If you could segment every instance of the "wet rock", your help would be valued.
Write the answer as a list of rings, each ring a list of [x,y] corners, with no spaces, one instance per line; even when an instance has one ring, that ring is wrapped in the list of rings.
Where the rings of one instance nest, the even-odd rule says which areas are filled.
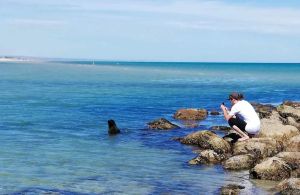
[[[202,164],[214,164],[219,163],[225,159],[226,159],[226,155],[224,154],[219,154],[217,153],[213,150],[202,150],[197,157],[189,161],[189,164],[193,165]]]
[[[170,122],[167,119],[161,118],[159,119],[158,119],[148,123],[148,128],[152,129],[167,130],[180,128],[180,127]]]
[[[227,131],[231,130],[231,128],[227,126],[214,126],[210,127],[210,130],[221,131]]]
[[[283,159],[276,157],[272,157],[270,158],[269,158],[259,164],[257,164],[254,168],[250,170],[250,178],[253,179],[273,180],[279,181],[290,177],[291,175],[292,169]]]
[[[120,131],[116,124],[114,120],[108,120],[108,134],[110,135],[114,135],[120,133]]]
[[[208,113],[206,109],[181,109],[179,110],[175,113],[173,117],[176,119],[185,120],[202,120],[206,118],[208,114]]]
[[[286,145],[285,147],[285,151],[292,152],[300,152],[300,135],[292,137]]]
[[[293,170],[300,168],[300,152],[281,152],[274,157],[277,157],[285,161],[292,169]]]
[[[235,143],[233,147],[233,155],[250,154],[254,156],[258,159],[263,159],[267,157],[270,157],[275,155],[283,150],[283,143],[274,139],[270,138],[252,138],[245,141]]]
[[[220,115],[220,112],[215,110],[211,110],[213,111],[210,111],[210,115]]]
[[[228,159],[223,163],[223,167],[226,169],[234,170],[249,169],[254,167],[254,164],[256,160],[254,156],[249,154],[244,154],[246,155],[239,155],[231,157]]]
[[[255,103],[251,103],[251,104],[254,108],[257,113],[258,113],[260,118],[262,119],[263,118],[269,118],[271,115],[273,110],[276,110],[276,107],[270,104],[265,104]]]
[[[245,187],[240,185],[232,184],[228,184],[228,185],[221,187],[220,192],[221,195],[236,195],[240,194],[241,189],[244,189]]]
[[[290,106],[294,108],[300,108],[300,102],[286,101],[284,101],[283,104],[284,105]]]
[[[261,119],[261,127],[258,136],[259,137],[263,138],[264,137],[269,138],[273,138],[280,141],[285,142],[290,138],[292,137],[300,134],[299,130],[295,127],[290,125],[283,125],[282,122],[281,118],[278,112],[274,111],[273,110],[272,114],[269,119],[265,118]]]
[[[234,131],[235,130],[230,130],[227,135],[223,136],[223,139],[232,144],[236,143],[241,136]]]
[[[281,117],[285,118],[290,117],[294,118],[295,122],[300,123],[300,108],[296,108],[291,106],[288,106],[284,104],[281,105],[277,107],[277,111],[278,111]]]
[[[279,194],[286,195],[299,195],[300,193],[300,179],[298,178],[289,178],[291,179],[287,179],[279,183],[276,187],[276,188],[279,192]]]
[[[191,145],[196,145],[203,149],[209,149],[213,150],[219,154],[231,152],[231,147],[229,143],[211,131],[206,130],[204,131],[200,131],[192,133],[178,140],[181,142],[181,143]]]

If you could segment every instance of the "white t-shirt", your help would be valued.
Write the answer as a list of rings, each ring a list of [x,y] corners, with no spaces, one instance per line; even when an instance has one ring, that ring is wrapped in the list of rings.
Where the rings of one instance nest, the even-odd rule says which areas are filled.
[[[260,120],[252,105],[248,102],[244,100],[240,100],[242,101],[238,101],[235,105],[233,105],[229,114],[230,116],[236,115],[247,123],[245,130],[249,133],[253,134],[257,134],[259,132],[260,126]]]

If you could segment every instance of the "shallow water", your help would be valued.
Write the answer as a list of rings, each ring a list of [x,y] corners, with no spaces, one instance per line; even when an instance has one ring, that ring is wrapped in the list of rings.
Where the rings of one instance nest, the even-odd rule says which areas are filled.
[[[212,116],[199,123],[199,128],[185,128],[181,121],[176,121],[171,117],[178,108],[193,107],[210,109],[219,109],[220,103],[224,102],[228,93],[234,90],[242,91],[249,101],[278,104],[285,100],[300,100],[300,64],[276,64],[164,63],[98,62],[94,65],[88,62],[38,62],[34,63],[0,63],[0,170],[0,194],[40,194],[44,192],[56,192],[62,194],[161,194],[165,193],[176,194],[215,194],[219,187],[227,183],[240,183],[246,187],[245,192],[258,193],[267,193],[269,186],[255,181],[249,181],[248,171],[236,172],[224,171],[221,166],[189,166],[186,162],[196,156],[191,147],[182,145],[170,138],[182,136],[199,129],[207,129],[213,125],[224,125],[225,123],[221,116]],[[183,127],[179,130],[167,131],[152,131],[146,129],[146,123],[160,117],[164,117]],[[107,134],[107,123],[108,119],[114,119],[123,132],[119,135],[110,137]]]

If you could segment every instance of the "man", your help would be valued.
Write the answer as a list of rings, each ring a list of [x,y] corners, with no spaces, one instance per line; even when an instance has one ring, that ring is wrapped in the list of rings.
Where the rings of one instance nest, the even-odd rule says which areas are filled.
[[[224,118],[227,120],[229,125],[242,137],[238,139],[238,141],[242,141],[246,140],[255,135],[259,132],[260,126],[260,120],[257,114],[251,104],[243,99],[243,94],[240,94],[236,92],[234,92],[229,95],[229,99],[232,105],[231,111],[229,113],[226,106],[222,104],[221,108],[224,114]]]

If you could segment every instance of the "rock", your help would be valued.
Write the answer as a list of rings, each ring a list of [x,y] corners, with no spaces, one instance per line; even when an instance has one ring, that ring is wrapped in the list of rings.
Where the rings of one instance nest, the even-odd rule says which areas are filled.
[[[210,110],[210,115],[220,115],[220,112],[216,111],[217,110],[212,110],[211,112]]]
[[[289,178],[291,179],[287,179],[279,183],[276,187],[276,188],[279,192],[279,194],[286,195],[299,195],[300,193],[300,179],[298,178]]]
[[[300,168],[293,170],[291,174],[291,177],[300,178]]]
[[[275,111],[273,111],[271,116],[267,119],[268,118],[261,119],[261,126],[260,131],[258,135],[258,137],[262,137],[261,138],[265,137],[269,138],[273,138],[277,140],[285,142],[290,138],[292,137],[300,134],[299,130],[295,127],[290,125],[283,125],[279,113]]]
[[[114,135],[120,133],[120,131],[116,124],[114,120],[108,120],[108,134],[110,135]]]
[[[285,147],[285,151],[292,152],[300,152],[300,135],[292,137],[286,145]]]
[[[269,118],[271,115],[273,110],[276,110],[276,107],[270,104],[266,104],[254,103],[252,101],[251,105],[254,107],[255,111],[259,114],[260,119],[265,118]]]
[[[284,105],[290,106],[296,108],[300,108],[300,102],[286,101],[284,101],[283,104]]]
[[[270,158],[269,158],[259,164],[257,164],[254,168],[250,170],[250,178],[253,179],[275,180],[277,181],[288,178],[291,176],[292,169],[283,159],[276,157],[272,157]]]
[[[240,190],[245,188],[246,187],[234,184],[228,184],[228,185],[221,187],[220,192],[221,195],[238,195],[240,192]]]
[[[181,109],[179,110],[175,113],[173,117],[176,119],[185,120],[202,120],[206,118],[208,114],[208,113],[206,109]]]
[[[215,164],[220,162],[225,159],[226,159],[226,155],[224,154],[219,154],[217,153],[213,150],[202,150],[197,157],[189,161],[189,164],[193,165],[202,164]]]
[[[226,169],[234,170],[249,169],[253,167],[256,160],[254,156],[249,154],[245,154],[243,155],[239,155],[231,157],[228,159],[223,163],[223,167]]]
[[[291,117],[287,117],[285,123],[287,125],[295,126],[299,131],[300,129],[300,122],[296,122],[296,120],[295,119]]]
[[[285,118],[290,117],[294,118],[295,120],[295,122],[300,123],[300,107],[298,108],[294,108],[296,107],[288,106],[283,104],[277,107],[277,111],[279,112],[280,116]]]
[[[231,127],[225,126],[214,126],[210,127],[210,130],[223,131],[227,131],[231,130]]]
[[[158,119],[148,123],[148,128],[152,129],[167,130],[180,128],[180,127],[174,124],[163,118],[159,118],[161,119]]]
[[[280,158],[286,162],[293,170],[300,168],[300,152],[281,152],[274,157],[276,157]]]
[[[220,154],[227,153],[231,151],[231,147],[229,143],[211,131],[206,130],[204,131],[198,131],[190,134],[180,139],[179,141],[184,144],[195,145],[196,145],[203,149],[209,149],[213,150],[217,153]]]
[[[234,131],[235,130],[230,130],[227,135],[223,136],[223,139],[232,144],[236,143],[241,136]]]
[[[250,154],[254,156],[258,159],[263,159],[267,157],[270,157],[275,155],[283,150],[283,146],[282,142],[276,140],[271,138],[252,138],[245,141],[235,143],[233,147],[233,155]]]

